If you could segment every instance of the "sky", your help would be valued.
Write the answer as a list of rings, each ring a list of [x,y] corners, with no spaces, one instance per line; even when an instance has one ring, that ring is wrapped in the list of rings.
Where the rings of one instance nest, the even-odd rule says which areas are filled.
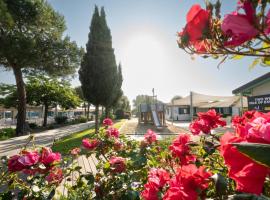
[[[84,47],[88,39],[89,27],[95,4],[100,7],[104,6],[108,25],[111,30],[113,46],[115,53],[117,63],[121,62],[122,66],[124,80],[122,87],[125,95],[132,101],[137,95],[142,94],[152,95],[152,88],[154,88],[158,99],[168,103],[174,95],[187,96],[190,91],[211,95],[232,95],[232,91],[242,85],[270,71],[268,68],[257,65],[254,69],[248,69],[252,62],[252,58],[245,58],[241,60],[227,60],[218,70],[217,66],[219,61],[211,58],[205,59],[198,57],[192,58],[181,49],[179,49],[176,42],[177,38],[176,34],[184,27],[185,23],[186,14],[193,4],[198,3],[204,6],[204,0],[94,0],[48,0],[51,5],[61,14],[65,17],[67,28],[65,34],[69,35],[78,45]],[[222,13],[228,13],[232,11],[236,8],[236,0],[222,0]],[[0,69],[0,82],[10,83],[14,83],[14,77],[12,73]],[[81,85],[77,76],[72,82],[73,86]]]

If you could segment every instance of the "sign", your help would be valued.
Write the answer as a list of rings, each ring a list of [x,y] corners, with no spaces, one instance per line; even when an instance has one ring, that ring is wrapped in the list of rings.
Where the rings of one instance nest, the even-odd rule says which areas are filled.
[[[265,95],[257,96],[248,97],[248,109],[251,110],[266,111],[266,112],[270,111],[270,93],[269,95]]]

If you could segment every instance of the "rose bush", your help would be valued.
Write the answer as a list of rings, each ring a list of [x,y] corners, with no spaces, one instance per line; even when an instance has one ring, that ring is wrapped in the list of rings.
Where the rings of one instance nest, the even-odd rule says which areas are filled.
[[[235,131],[218,134],[211,131],[220,126],[226,126],[220,115],[213,110],[204,113],[199,113],[198,118],[190,126],[191,133],[181,133],[176,137],[157,140],[157,134],[152,130],[148,130],[141,140],[133,140],[121,134],[108,123],[104,123],[104,128],[97,134],[92,134],[82,140],[82,149],[78,147],[70,150],[72,157],[95,155],[99,162],[96,173],[82,173],[79,166],[74,166],[57,152],[52,152],[50,148],[33,149],[22,150],[20,154],[12,156],[2,163],[1,169],[7,169],[0,183],[9,185],[9,190],[0,195],[14,195],[11,190],[17,188],[22,199],[48,199],[53,197],[63,199],[114,199],[173,200],[178,199],[188,200],[205,199],[209,198],[214,199],[267,199],[270,195],[270,183],[269,179],[270,167],[267,157],[260,158],[259,154],[253,155],[244,145],[266,145],[268,152],[264,150],[264,154],[269,153],[270,113],[263,113],[252,111],[247,112],[241,117],[237,116],[233,118],[232,124]],[[56,188],[64,178],[68,178],[73,171],[78,171],[80,175],[72,186],[66,185],[68,193],[56,197]],[[61,168],[63,161],[70,167]],[[28,178],[19,178],[22,173]],[[260,150],[260,146],[255,147]],[[31,186],[34,182],[35,187]]]
[[[259,63],[269,66],[270,64],[269,59],[270,55],[269,51],[270,45],[270,35],[269,37],[270,29],[270,2],[264,0],[260,1],[256,0],[238,0],[235,10],[229,13],[225,13],[223,19],[221,15],[221,7],[222,5],[220,0],[214,1],[206,1],[206,8],[201,8],[201,6],[197,4],[193,5],[187,13],[186,18],[186,24],[183,29],[178,34],[178,46],[191,55],[198,54],[205,58],[211,57],[216,58],[222,57],[220,64],[228,58],[231,59],[239,59],[245,56],[250,56],[255,58],[251,66],[254,66]]]

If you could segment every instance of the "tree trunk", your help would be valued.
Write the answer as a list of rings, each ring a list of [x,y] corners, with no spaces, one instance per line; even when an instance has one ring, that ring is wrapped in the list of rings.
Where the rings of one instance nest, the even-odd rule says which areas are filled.
[[[99,105],[96,105],[95,110],[95,133],[97,134],[98,133],[99,125]]]
[[[83,104],[84,112],[84,116],[87,116],[86,105],[85,101]]]
[[[16,132],[16,136],[24,135],[26,132],[25,122],[26,120],[26,93],[25,86],[22,73],[21,68],[17,67],[18,66],[13,66],[13,74],[14,72],[16,82],[18,99],[18,105],[17,110],[18,108],[17,121]]]
[[[46,127],[47,125],[48,109],[48,105],[46,104],[44,104],[45,108],[44,109],[44,114],[43,127]]]
[[[87,120],[89,120],[89,115],[90,107],[90,103],[88,101],[87,106]]]
[[[105,117],[108,118],[109,116],[110,109],[107,107],[105,107]]]

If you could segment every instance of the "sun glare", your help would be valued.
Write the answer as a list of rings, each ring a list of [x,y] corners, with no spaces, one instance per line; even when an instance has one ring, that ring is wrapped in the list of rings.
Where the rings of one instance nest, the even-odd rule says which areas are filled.
[[[148,34],[140,34],[142,35],[137,35],[131,36],[126,44],[125,53],[124,59],[125,59],[127,63],[134,65],[132,66],[136,65],[137,67],[141,66],[142,68],[147,67],[156,67],[160,66],[164,63],[163,59],[164,55],[162,45],[160,41],[155,37]]]

